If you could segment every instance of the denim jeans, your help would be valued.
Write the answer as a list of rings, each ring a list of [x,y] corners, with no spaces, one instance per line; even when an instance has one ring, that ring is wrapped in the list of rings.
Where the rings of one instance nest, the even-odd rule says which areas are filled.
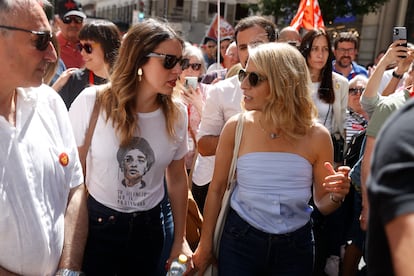
[[[90,195],[88,199],[89,227],[88,238],[84,255],[83,270],[88,276],[99,275],[154,275],[156,270],[161,253],[164,238],[160,216],[161,209],[159,205],[150,210],[146,211],[130,213],[122,213],[107,207],[98,202]]]
[[[244,275],[248,276],[259,275],[296,276],[311,275],[313,267],[314,243],[310,222],[304,226],[293,232],[285,234],[271,234],[263,232],[255,228],[242,219],[233,209],[230,209],[225,224],[221,240],[219,253],[218,266],[219,275],[236,275],[240,276]]]

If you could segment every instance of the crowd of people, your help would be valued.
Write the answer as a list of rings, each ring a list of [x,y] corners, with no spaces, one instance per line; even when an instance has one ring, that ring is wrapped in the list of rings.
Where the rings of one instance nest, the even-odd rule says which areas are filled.
[[[0,4],[0,58],[3,62],[0,72],[0,130],[2,134],[0,166],[0,275],[165,275],[171,263],[181,254],[187,255],[187,275],[204,275],[211,265],[217,267],[219,275],[310,275],[314,276],[365,275],[410,275],[414,273],[414,265],[408,260],[414,241],[411,237],[414,192],[409,183],[413,175],[414,143],[410,120],[413,116],[414,49],[401,40],[394,41],[368,69],[357,63],[359,38],[352,32],[343,32],[332,38],[323,28],[300,32],[289,26],[278,31],[274,23],[260,15],[242,18],[234,28],[234,36],[223,36],[220,41],[220,55],[216,57],[218,44],[214,38],[206,37],[201,47],[184,40],[164,21],[147,19],[129,28],[125,34],[114,23],[104,20],[85,22],[86,16],[77,0],[59,0],[53,27],[44,11],[52,6],[47,0],[2,0]],[[213,240],[233,158],[236,162],[236,184],[232,193],[217,255]],[[192,198],[200,222],[196,234],[190,233],[187,217]]]

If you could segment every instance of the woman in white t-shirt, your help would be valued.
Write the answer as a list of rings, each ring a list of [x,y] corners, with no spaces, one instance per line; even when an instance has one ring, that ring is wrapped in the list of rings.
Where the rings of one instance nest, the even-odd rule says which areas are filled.
[[[161,203],[164,197],[164,178],[167,183],[174,223],[174,239],[170,255],[169,262],[183,252],[190,258],[192,254],[185,237],[185,224],[187,208],[187,179],[184,158],[188,150],[187,143],[187,112],[184,105],[173,100],[172,93],[178,77],[181,73],[183,42],[167,24],[155,20],[149,19],[132,27],[123,41],[109,84],[87,88],[78,96],[71,106],[70,114],[78,146],[83,145],[93,107],[96,99],[100,105],[100,110],[86,161],[86,181],[88,189],[89,232],[82,270],[88,275],[154,275],[158,267],[164,241],[163,225],[161,218]],[[189,271],[192,266],[189,260]]]

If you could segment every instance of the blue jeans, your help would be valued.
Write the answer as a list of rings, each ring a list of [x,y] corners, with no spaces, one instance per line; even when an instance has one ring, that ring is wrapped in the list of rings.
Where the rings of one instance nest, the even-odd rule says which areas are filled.
[[[83,270],[89,276],[98,275],[154,275],[156,270],[161,253],[164,237],[160,217],[161,210],[159,205],[150,210],[146,211],[130,213],[122,213],[107,207],[98,202],[92,196],[88,196],[89,230],[87,242],[84,255]]]
[[[230,209],[225,224],[221,240],[219,254],[218,267],[219,275],[236,275],[240,276],[244,275],[248,276],[257,275],[298,276],[312,275],[314,250],[314,241],[310,222],[304,226],[293,232],[285,234],[271,234],[263,232],[255,228],[242,219],[233,209]]]

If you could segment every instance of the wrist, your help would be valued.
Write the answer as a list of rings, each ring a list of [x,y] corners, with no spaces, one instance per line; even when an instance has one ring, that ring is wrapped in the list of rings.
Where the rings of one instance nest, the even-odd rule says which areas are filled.
[[[343,203],[344,199],[345,198],[336,198],[333,193],[330,193],[329,197],[332,202],[336,204],[341,205]]]
[[[392,73],[392,77],[396,78],[397,79],[402,79],[404,75],[404,73],[402,74],[398,74],[395,69],[394,71],[393,69]]]
[[[56,273],[56,276],[85,276],[85,273],[81,271],[77,271],[71,270],[67,268],[61,268],[63,269],[59,269]]]

